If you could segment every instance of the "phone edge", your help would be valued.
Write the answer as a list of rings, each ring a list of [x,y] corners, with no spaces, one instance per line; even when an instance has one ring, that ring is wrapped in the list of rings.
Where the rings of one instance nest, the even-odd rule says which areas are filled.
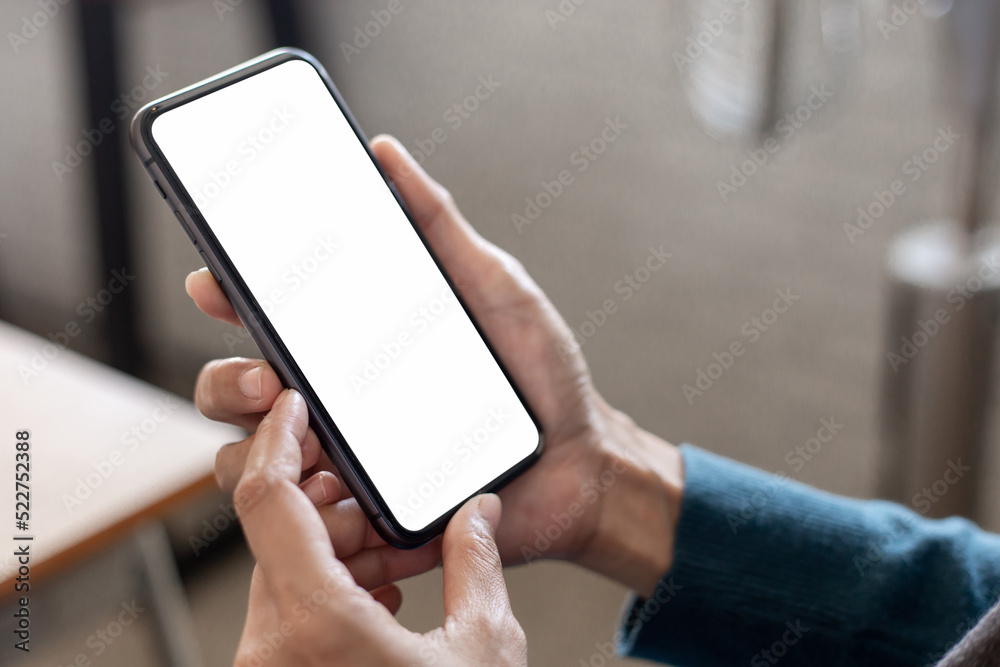
[[[441,534],[451,516],[470,498],[481,493],[498,491],[537,461],[545,447],[545,434],[535,413],[490,342],[419,228],[397,189],[372,151],[371,145],[324,68],[313,56],[299,49],[276,49],[148,103],[138,110],[130,123],[129,136],[131,146],[151,180],[161,188],[167,202],[209,269],[228,297],[251,336],[286,387],[294,388],[302,393],[309,407],[310,421],[322,444],[379,535],[392,546],[406,549],[419,547]],[[153,150],[150,132],[157,108],[167,104],[169,108],[186,103],[223,85],[227,85],[293,59],[304,60],[317,71],[416,233],[510,385],[535,426],[539,438],[535,450],[422,529],[414,532],[387,518],[388,505],[358,462],[354,463],[343,451],[349,447],[344,439],[330,432],[311,396],[315,392],[304,390],[289,362],[274,343],[242,291],[225,269],[226,264],[217,256],[217,242],[205,235],[193,218],[198,208],[187,203],[175,186],[176,177]],[[331,416],[324,410],[331,426],[337,427]]]

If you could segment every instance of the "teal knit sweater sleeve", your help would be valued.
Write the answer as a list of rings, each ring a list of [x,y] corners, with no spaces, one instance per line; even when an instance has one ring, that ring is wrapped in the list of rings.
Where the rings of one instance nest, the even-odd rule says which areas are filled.
[[[619,652],[683,667],[798,665],[931,665],[985,613],[1000,594],[1000,537],[982,531],[962,518],[932,521],[909,509],[888,502],[852,500],[825,493],[784,477],[762,472],[691,446],[684,446],[685,485],[672,566],[650,599],[636,599],[627,607],[619,639]]]

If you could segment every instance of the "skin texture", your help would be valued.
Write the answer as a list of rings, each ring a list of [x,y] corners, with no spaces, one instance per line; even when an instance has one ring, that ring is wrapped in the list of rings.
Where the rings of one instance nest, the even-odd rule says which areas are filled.
[[[398,623],[391,613],[400,603],[398,588],[385,586],[369,593],[339,557],[316,507],[298,484],[302,467],[301,452],[309,424],[305,400],[293,390],[281,392],[268,415],[261,422],[233,496],[248,542],[257,560],[251,584],[248,615],[236,656],[235,665],[410,665],[416,655],[421,663],[450,665],[467,664],[526,665],[526,640],[511,611],[493,533],[501,515],[501,503],[495,495],[478,496],[467,502],[451,520],[443,537],[445,626],[423,635],[408,631]]]
[[[546,436],[546,450],[539,461],[500,492],[505,516],[496,529],[496,548],[505,566],[541,558],[559,558],[592,569],[648,596],[671,564],[674,531],[683,487],[683,472],[679,452],[670,444],[638,428],[627,416],[611,408],[594,388],[585,361],[566,323],[517,260],[479,236],[458,211],[449,193],[427,175],[394,139],[382,136],[372,142],[377,157],[407,203],[416,222],[539,419]],[[399,607],[399,593],[391,583],[436,566],[444,553],[447,580],[448,535],[416,550],[403,552],[387,546],[372,530],[354,499],[349,497],[311,429],[304,432],[299,443],[298,479],[314,501],[329,544],[354,580],[392,611]],[[206,417],[242,426],[252,434],[243,441],[224,446],[217,456],[216,475],[223,490],[235,491],[246,474],[264,416],[282,392],[280,380],[265,361],[236,358],[209,362],[198,377],[195,400]],[[198,307],[216,319],[240,326],[238,317],[212,276],[204,269],[190,274],[185,286]],[[354,639],[361,643],[368,636],[360,633]],[[251,596],[251,617],[257,599]]]

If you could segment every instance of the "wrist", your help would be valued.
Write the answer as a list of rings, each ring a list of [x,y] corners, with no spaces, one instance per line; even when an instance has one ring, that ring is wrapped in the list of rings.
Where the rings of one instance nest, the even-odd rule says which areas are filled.
[[[659,581],[672,565],[676,524],[679,516],[683,487],[683,464],[679,448],[638,427],[628,416],[600,401],[601,425],[599,436],[601,457],[602,483],[605,487],[594,533],[577,558],[578,564],[619,582],[645,596],[651,595]]]

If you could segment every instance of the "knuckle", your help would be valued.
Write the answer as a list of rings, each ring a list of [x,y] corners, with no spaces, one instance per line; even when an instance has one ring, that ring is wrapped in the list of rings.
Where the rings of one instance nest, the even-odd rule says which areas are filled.
[[[245,515],[258,505],[264,498],[280,489],[287,481],[273,468],[269,466],[246,471],[235,488],[233,496],[233,501],[238,514]]]
[[[354,634],[367,627],[365,620],[371,617],[372,606],[370,602],[371,598],[358,587],[351,589],[350,594],[342,596],[337,605],[338,609],[339,624],[345,631]]]
[[[505,633],[504,622],[495,609],[484,609],[479,612],[477,616],[476,623],[482,630],[487,637],[494,641],[502,639]]]
[[[441,206],[441,212],[451,214],[457,212],[457,204],[451,191],[437,182],[438,196]]]
[[[520,260],[508,252],[497,247],[495,252],[499,263],[507,273],[514,275],[526,274],[526,269]]]
[[[426,226],[429,229],[435,229],[441,227],[447,227],[449,222],[454,220],[460,218],[456,202],[450,191],[436,182],[433,187],[434,195],[434,203],[432,207],[428,212]]]
[[[216,420],[223,418],[231,411],[228,406],[233,403],[232,396],[242,396],[236,383],[240,373],[261,362],[238,357],[223,359],[218,359],[207,362],[200,371],[196,380],[195,395],[195,401],[202,413],[208,417]]]
[[[488,247],[483,265],[484,273],[484,284],[489,291],[502,291],[506,294],[524,296],[533,295],[530,287],[532,282],[526,270],[520,261],[505,251],[495,247]]]

